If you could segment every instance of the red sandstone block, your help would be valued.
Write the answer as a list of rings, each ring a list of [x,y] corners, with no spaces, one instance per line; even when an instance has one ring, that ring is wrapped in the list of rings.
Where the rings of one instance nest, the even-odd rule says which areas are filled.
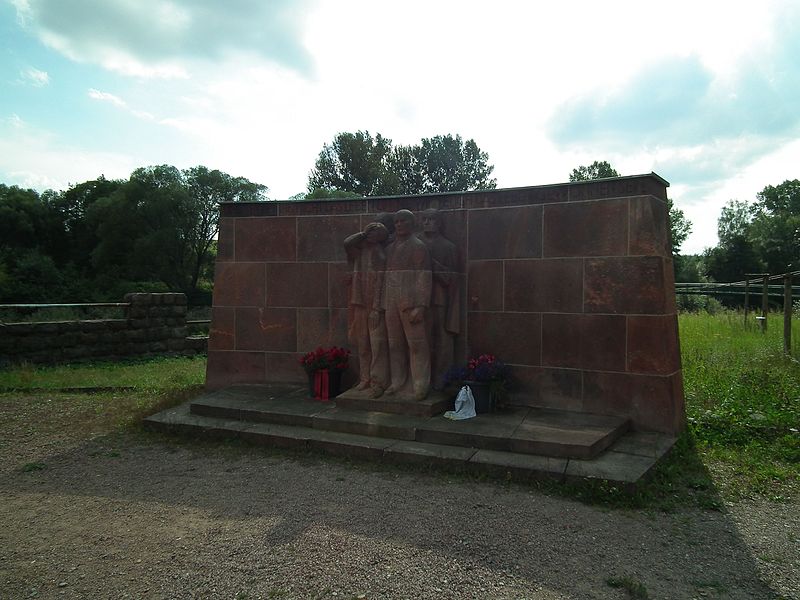
[[[306,352],[314,349],[320,346],[327,346],[331,345],[330,317],[330,311],[326,308],[306,308],[297,310],[297,348],[298,352]]]
[[[231,218],[220,218],[219,223],[219,230],[217,242],[217,261],[230,261],[234,259],[234,241],[235,219]]]
[[[267,286],[267,306],[300,307],[328,307],[328,263],[267,263],[266,268]]]
[[[467,306],[469,311],[499,311],[503,309],[503,261],[470,261],[468,271]]]
[[[582,406],[582,372],[577,370],[535,367],[524,367],[515,365],[512,370],[513,377],[518,386],[512,393],[513,402],[525,405],[574,411],[580,411]]]
[[[278,216],[278,202],[225,202],[220,205],[220,212],[222,217],[232,217],[236,218],[243,217],[263,217]]]
[[[216,262],[215,269],[213,299],[213,306],[263,306],[265,301],[265,267],[263,263],[248,263]]]
[[[666,307],[665,283],[664,274],[665,260],[659,257],[624,257],[620,258],[586,259],[584,285],[584,310],[588,313],[648,314],[664,314]]]
[[[586,371],[584,375],[583,410],[591,413],[616,415],[629,417],[637,430],[653,431],[675,434],[681,430],[682,395],[678,396],[680,372],[668,376],[593,372]]]
[[[329,307],[344,308],[348,307],[349,297],[351,292],[352,274],[351,266],[346,263],[329,263],[328,288]]]
[[[678,338],[678,332],[677,315],[660,316],[627,316],[628,322],[627,342],[628,352],[628,371],[641,373],[670,374],[681,368]]]
[[[668,212],[665,201],[651,196],[629,198],[630,234],[628,254],[633,255],[653,255],[665,257],[670,256],[671,252],[669,234]]]
[[[329,341],[330,345],[334,345],[351,349],[355,355],[357,349],[354,344],[351,344],[348,339],[348,309],[331,309],[329,320]]]
[[[275,203],[278,207],[280,216],[325,216],[351,214],[359,214],[366,211],[366,199],[353,199],[349,200],[338,200],[334,201],[326,200],[312,201],[308,200],[300,201],[287,201]]]
[[[233,350],[235,346],[235,309],[232,307],[216,307],[212,309],[211,322],[209,331],[208,350]]]
[[[313,216],[297,218],[297,260],[302,261],[319,261],[324,262],[331,261],[342,262],[346,260],[346,256],[343,243],[346,237],[362,230],[359,215],[350,215],[348,216]]]
[[[458,210],[463,208],[462,203],[463,194],[460,192],[430,196],[401,196],[381,198],[368,198],[366,214],[374,214],[385,212],[393,213],[401,209],[406,209],[411,211],[417,213],[428,208],[435,208],[439,210]]]
[[[508,363],[523,365],[537,366],[541,364],[541,351],[540,347],[541,331],[541,315],[533,313],[469,312],[468,317],[468,339],[471,356],[487,353],[496,355],[498,359]]]
[[[626,364],[626,324],[624,316],[606,315],[544,314],[542,326],[542,365],[546,366],[611,371],[624,371]]]
[[[297,323],[296,308],[236,308],[235,341],[237,350],[270,351],[286,351],[297,352],[296,339]]]
[[[464,194],[465,207],[469,209],[491,208],[495,207],[531,205],[549,203],[564,202],[568,201],[568,186],[563,184],[510,189]]]
[[[265,354],[266,360],[266,371],[265,380],[271,382],[303,382],[307,381],[307,375],[298,362],[300,355],[295,353],[268,352]]]
[[[237,352],[208,350],[206,382],[206,389],[216,389],[236,383],[263,383],[265,379],[265,361],[264,354],[260,352]]]
[[[582,279],[583,273],[583,261],[579,259],[544,259],[537,260],[505,261],[504,290],[504,308],[508,311],[539,312],[557,312],[578,313],[583,312]]]
[[[270,218],[238,218],[235,222],[235,260],[240,261],[291,261],[296,260],[296,219],[288,217],[272,217]]]
[[[628,204],[626,199],[619,199],[549,205],[544,207],[544,229],[543,257],[619,256],[627,254],[628,232]]]
[[[674,269],[674,262],[671,257],[664,260],[664,282],[665,304],[665,314],[677,314],[677,306],[675,290]]]
[[[516,258],[536,258],[542,256],[542,239],[541,235],[542,206],[524,206],[522,207],[485,210],[474,210],[469,212],[469,260]]]
[[[570,184],[568,192],[570,202],[597,199],[649,195],[666,200],[666,186],[654,177],[644,176],[604,180],[597,180]]]

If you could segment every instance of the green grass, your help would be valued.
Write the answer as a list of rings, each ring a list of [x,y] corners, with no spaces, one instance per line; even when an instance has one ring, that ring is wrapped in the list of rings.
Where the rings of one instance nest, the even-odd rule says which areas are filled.
[[[781,500],[798,495],[800,475],[800,361],[783,353],[782,322],[778,315],[770,315],[770,326],[765,335],[755,324],[745,327],[741,313],[725,312],[717,315],[685,314],[679,316],[688,429],[698,450],[726,497],[734,498],[755,495]],[[793,325],[793,356],[799,356],[800,322],[795,318]]]
[[[20,365],[0,371],[0,389],[21,391],[32,390],[52,390],[76,388],[132,388],[137,391],[162,391],[168,389],[179,389],[194,385],[202,385],[205,378],[206,357],[171,357],[122,362],[105,362],[52,366]]]

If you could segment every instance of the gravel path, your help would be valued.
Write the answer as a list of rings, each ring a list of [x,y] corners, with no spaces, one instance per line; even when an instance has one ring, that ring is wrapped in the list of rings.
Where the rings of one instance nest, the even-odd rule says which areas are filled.
[[[689,510],[669,514],[596,508],[520,486],[385,469],[316,457],[287,456],[260,449],[201,445],[133,434],[95,438],[91,442],[54,436],[41,443],[4,440],[0,453],[0,598],[338,598],[532,598],[537,599],[630,598],[632,594],[607,582],[643,584],[650,598],[800,598],[800,511],[797,504],[742,502],[727,506],[724,512]],[[47,467],[25,472],[21,465],[39,461]]]

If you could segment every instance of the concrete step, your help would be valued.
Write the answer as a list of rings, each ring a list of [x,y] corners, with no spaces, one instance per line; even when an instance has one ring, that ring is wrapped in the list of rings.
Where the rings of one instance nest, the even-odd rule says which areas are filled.
[[[453,421],[440,416],[413,416],[340,407],[340,401],[323,403],[308,399],[305,388],[269,385],[241,385],[208,393],[192,401],[190,405],[191,414],[230,420],[288,425],[342,433],[486,450],[566,458],[593,458],[605,450],[628,429],[628,421],[623,418],[526,407],[512,407],[496,413],[481,415],[469,420]]]
[[[163,411],[144,420],[149,429],[167,432],[176,432],[222,439],[241,439],[250,443],[288,449],[316,451],[327,454],[386,462],[438,466],[453,470],[484,473],[502,476],[512,475],[515,479],[546,478],[562,481],[574,479],[601,479],[617,485],[631,487],[649,472],[659,459],[667,453],[676,440],[660,433],[629,432],[620,437],[603,455],[590,459],[546,456],[508,451],[449,445],[388,437],[364,435],[317,428],[313,426],[294,425],[205,416],[190,411],[190,401],[177,407]]]

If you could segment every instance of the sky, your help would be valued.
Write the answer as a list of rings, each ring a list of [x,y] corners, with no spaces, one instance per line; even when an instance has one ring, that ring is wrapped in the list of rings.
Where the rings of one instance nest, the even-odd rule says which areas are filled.
[[[416,144],[421,138],[450,133],[473,139],[489,156],[499,188],[566,182],[573,168],[606,159],[624,176],[654,172],[670,182],[669,195],[694,226],[681,252],[694,253],[717,244],[716,223],[721,207],[730,199],[753,201],[762,188],[800,177],[800,3],[795,0],[606,0],[561,0],[557,2],[501,0],[0,0],[0,184],[58,190],[100,176],[126,179],[135,168],[165,163],[182,169],[202,165],[267,185],[271,199],[284,199],[305,190],[309,173],[322,147],[339,132],[365,130],[388,137],[396,144]]]

